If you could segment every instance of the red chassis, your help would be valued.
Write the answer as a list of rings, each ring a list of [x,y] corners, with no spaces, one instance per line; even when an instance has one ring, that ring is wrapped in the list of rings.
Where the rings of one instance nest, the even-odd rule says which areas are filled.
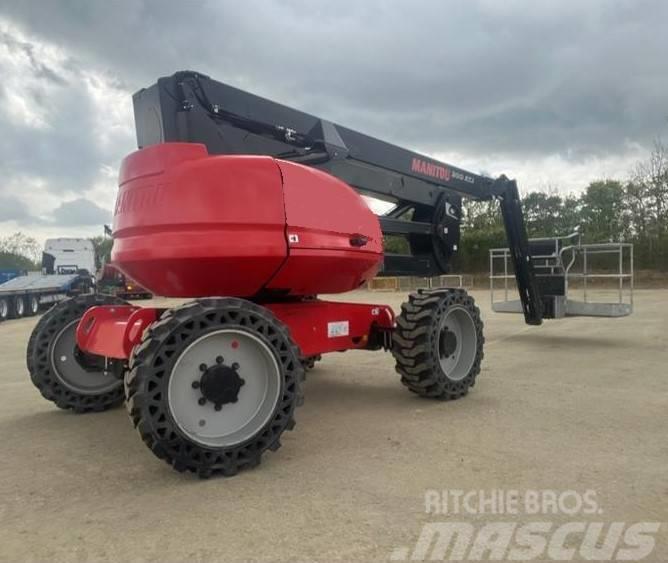
[[[354,349],[376,349],[386,344],[381,335],[390,333],[394,326],[394,314],[389,306],[312,300],[289,303],[274,303],[265,306],[286,325],[304,357],[315,356],[324,353]],[[122,306],[98,306],[87,310],[78,325],[76,336],[78,346],[88,353],[115,359],[128,360],[134,346],[140,342],[144,330],[158,319],[164,309]]]

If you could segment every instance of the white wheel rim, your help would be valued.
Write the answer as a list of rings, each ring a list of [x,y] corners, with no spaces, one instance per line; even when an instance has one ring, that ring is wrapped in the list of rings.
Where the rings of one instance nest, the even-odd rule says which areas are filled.
[[[76,319],[61,329],[51,344],[50,355],[51,366],[57,379],[67,388],[81,395],[96,395],[111,391],[120,386],[123,382],[112,375],[101,372],[86,371],[76,360],[74,354],[76,343],[75,332],[80,319]]]
[[[250,332],[236,329],[221,329],[202,336],[185,348],[173,367],[168,386],[168,404],[170,413],[178,428],[191,440],[201,445],[216,448],[234,446],[240,444],[256,435],[267,424],[274,414],[282,392],[282,379],[280,367],[274,353],[264,341]],[[212,402],[198,403],[203,397],[203,390],[192,385],[202,377],[201,365],[214,366],[217,358],[222,358],[225,366],[238,365],[237,372],[244,382],[238,393],[237,401],[225,403],[218,411]]]
[[[469,311],[461,306],[453,306],[447,311],[440,324],[437,344],[440,366],[449,379],[453,381],[460,381],[468,375],[475,361],[477,351],[478,337],[474,321]],[[445,347],[444,336],[449,332],[449,346]]]

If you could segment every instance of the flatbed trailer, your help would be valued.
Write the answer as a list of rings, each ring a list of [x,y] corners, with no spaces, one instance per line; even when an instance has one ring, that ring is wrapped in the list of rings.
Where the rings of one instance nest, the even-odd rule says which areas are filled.
[[[40,273],[31,274],[18,276],[0,285],[0,321],[12,318],[18,318],[37,314],[41,307],[61,301],[69,297],[91,292],[92,285],[90,276],[81,274],[64,274],[44,275]]]

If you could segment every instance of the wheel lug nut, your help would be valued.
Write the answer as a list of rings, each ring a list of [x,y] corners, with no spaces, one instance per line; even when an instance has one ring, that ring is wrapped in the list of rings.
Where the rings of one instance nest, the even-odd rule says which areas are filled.
[[[239,382],[239,385],[242,386],[245,384],[245,380],[241,378]]]
[[[192,388],[194,389],[198,389],[200,386],[200,382],[196,380],[192,382]]]
[[[222,405],[220,404],[216,404],[214,408],[215,408],[216,411],[220,411],[222,409]]]
[[[203,397],[202,397],[198,399],[198,404],[202,406],[206,404],[206,399]]]
[[[207,370],[207,365],[203,363],[199,366],[200,371],[204,372],[205,371]]]
[[[238,370],[240,366],[239,365],[239,364],[235,362],[235,363],[232,364],[232,369],[237,370]]]
[[[224,362],[224,358],[221,356],[217,356],[215,361],[216,361],[217,364],[222,364]]]

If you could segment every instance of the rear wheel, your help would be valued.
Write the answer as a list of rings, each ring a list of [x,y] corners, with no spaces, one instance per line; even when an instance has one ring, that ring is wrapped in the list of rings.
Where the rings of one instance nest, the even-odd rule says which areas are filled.
[[[467,394],[479,373],[483,354],[483,326],[479,311],[472,298],[464,290],[454,289],[415,292],[409,296],[409,302],[402,304],[402,312],[397,318],[397,327],[393,335],[392,352],[396,360],[396,368],[403,384],[413,392],[422,396],[448,400],[457,399]]]
[[[126,304],[121,300],[111,296],[97,295],[86,295],[62,301],[44,314],[35,327],[29,340],[27,352],[27,364],[32,382],[44,397],[63,409],[70,409],[76,412],[101,411],[120,404],[123,399],[123,385],[115,369],[105,370],[104,358],[83,352],[76,346],[75,333],[79,321],[88,308],[99,305]]]
[[[155,455],[166,461],[178,471],[192,471],[205,478],[213,474],[233,475],[239,470],[257,465],[264,450],[278,450],[281,433],[294,427],[293,409],[301,402],[300,384],[304,376],[298,349],[291,339],[285,326],[266,309],[250,302],[234,298],[198,300],[167,312],[145,332],[143,342],[135,349],[126,383],[127,405],[131,417],[143,440]]]

